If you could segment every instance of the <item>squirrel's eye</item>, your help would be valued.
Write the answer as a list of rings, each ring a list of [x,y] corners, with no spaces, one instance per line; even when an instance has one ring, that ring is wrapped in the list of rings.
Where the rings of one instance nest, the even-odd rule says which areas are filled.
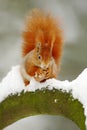
[[[38,59],[41,60],[41,56],[39,54]]]

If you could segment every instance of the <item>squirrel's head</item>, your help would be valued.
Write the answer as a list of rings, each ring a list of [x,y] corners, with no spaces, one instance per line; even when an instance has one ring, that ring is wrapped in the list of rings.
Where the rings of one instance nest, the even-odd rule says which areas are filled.
[[[50,60],[51,62],[52,54],[51,49],[49,45],[50,44],[45,43],[43,46],[41,42],[39,42],[36,44],[35,51],[35,58],[37,66],[41,67],[43,69],[47,69],[49,66]]]
[[[35,53],[36,57],[35,57],[38,63],[39,67],[44,68],[42,69],[47,69],[49,66],[50,62],[52,59],[52,54],[53,44],[55,40],[55,37],[51,36],[50,35],[50,39],[45,39],[47,38],[42,30],[39,30],[37,33],[35,41]]]

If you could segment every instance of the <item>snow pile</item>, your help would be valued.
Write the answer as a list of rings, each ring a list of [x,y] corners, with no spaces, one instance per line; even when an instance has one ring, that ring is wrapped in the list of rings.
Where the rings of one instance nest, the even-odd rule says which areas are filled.
[[[19,93],[24,90],[25,86],[24,88],[24,85],[21,75],[20,76],[19,66],[15,66],[17,67],[12,67],[12,69],[2,81],[0,84],[0,102],[2,102],[8,95],[12,94],[15,95],[13,94]]]
[[[86,116],[86,127],[87,125],[87,69],[84,70],[76,79],[71,82],[67,81],[69,80],[64,81],[60,81],[55,79],[50,79],[43,83],[36,82],[32,77],[30,83],[26,88],[25,85],[21,76],[20,71],[20,66],[14,66],[16,67],[12,67],[12,69],[2,81],[0,84],[0,102],[1,102],[9,95],[13,94],[13,95],[17,93],[20,94],[24,89],[25,93],[27,91],[34,91],[38,89],[42,90],[40,89],[47,87],[48,87],[49,90],[52,90],[53,88],[57,89],[61,89],[63,91],[69,92],[69,91],[71,92],[73,97],[75,98],[73,99],[77,99],[83,104],[85,116]]]

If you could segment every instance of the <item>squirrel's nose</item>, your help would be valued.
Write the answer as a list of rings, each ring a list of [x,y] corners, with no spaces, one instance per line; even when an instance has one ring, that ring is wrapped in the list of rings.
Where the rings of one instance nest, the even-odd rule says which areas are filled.
[[[42,69],[47,69],[48,67],[48,65],[42,63],[41,66]]]

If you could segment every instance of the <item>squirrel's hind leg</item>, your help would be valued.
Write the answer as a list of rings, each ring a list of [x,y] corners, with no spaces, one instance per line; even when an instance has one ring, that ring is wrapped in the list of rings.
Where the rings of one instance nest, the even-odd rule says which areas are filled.
[[[31,77],[31,76],[28,75],[25,70],[24,66],[21,66],[20,68],[20,72],[24,83],[26,87],[28,85],[29,85]]]
[[[29,85],[30,83],[31,82],[25,79],[23,79],[24,81],[25,86]]]

